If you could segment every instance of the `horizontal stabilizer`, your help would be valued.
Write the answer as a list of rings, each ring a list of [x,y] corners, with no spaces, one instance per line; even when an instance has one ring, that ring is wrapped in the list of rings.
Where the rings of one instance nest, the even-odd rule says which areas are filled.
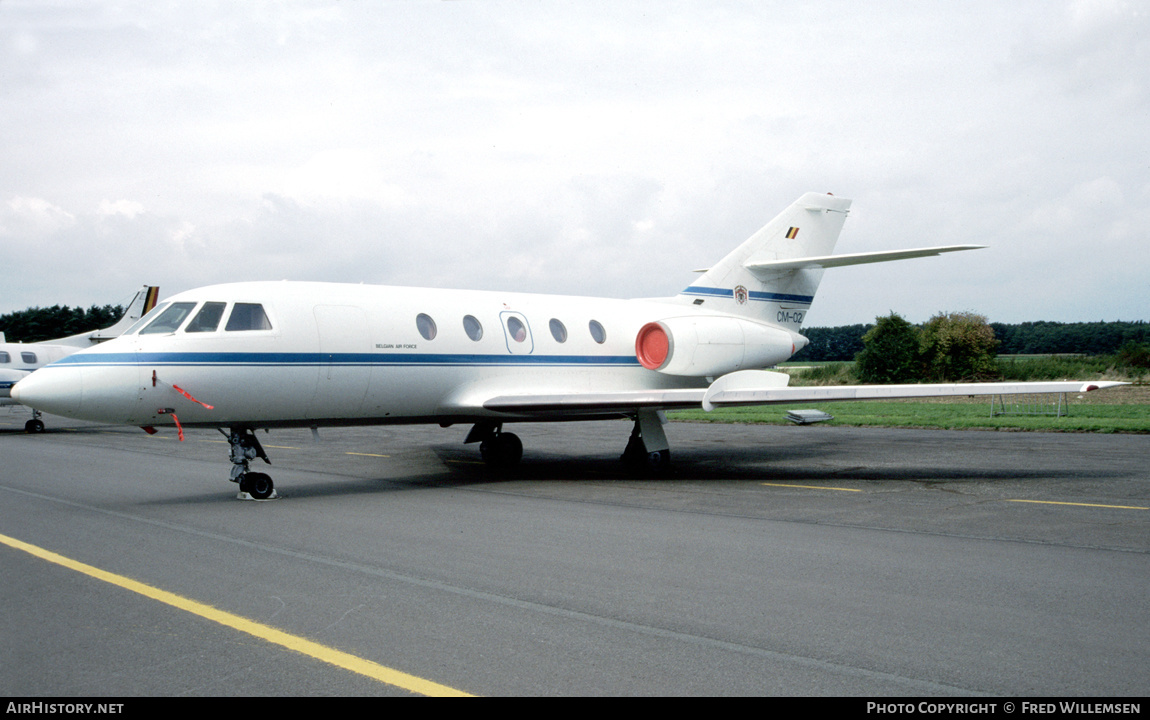
[[[821,269],[853,265],[875,263],[939,255],[943,253],[986,248],[980,245],[957,245],[901,250],[798,258],[782,260],[762,261],[749,261],[743,265],[757,276],[769,275],[801,269]]]

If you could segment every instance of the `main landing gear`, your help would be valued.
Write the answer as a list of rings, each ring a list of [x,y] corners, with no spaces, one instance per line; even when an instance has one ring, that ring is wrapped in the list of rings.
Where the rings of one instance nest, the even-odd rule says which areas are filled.
[[[620,459],[632,472],[666,476],[670,469],[670,455],[669,444],[663,430],[664,418],[658,410],[638,410],[635,415],[635,422],[627,445]],[[480,442],[480,453],[485,463],[494,470],[507,470],[518,464],[522,457],[523,446],[519,438],[511,433],[503,432],[501,423],[486,422],[476,424],[465,439],[465,443]]]
[[[262,500],[275,497],[274,485],[270,476],[264,473],[250,471],[249,466],[250,461],[258,457],[270,465],[270,461],[252,430],[248,428],[231,428],[229,433],[220,432],[226,436],[230,445],[230,459],[233,464],[230,480],[238,483],[241,495],[246,493],[251,499]]]
[[[485,463],[491,468],[503,470],[516,466],[522,458],[523,443],[514,433],[502,432],[502,423],[477,423],[472,429],[465,440],[465,444],[479,442],[481,455]]]
[[[636,416],[634,425],[627,445],[620,459],[631,471],[665,476],[670,470],[670,455],[669,444],[662,427],[664,421],[659,410],[640,410]]]

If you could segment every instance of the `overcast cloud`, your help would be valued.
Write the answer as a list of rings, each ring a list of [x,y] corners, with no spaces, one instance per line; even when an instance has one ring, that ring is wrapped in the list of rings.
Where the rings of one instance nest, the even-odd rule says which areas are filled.
[[[921,260],[827,271],[807,325],[866,323],[893,310],[918,323],[939,311],[973,310],[1000,322],[1150,319],[1147,214],[1150,207],[1150,17],[1144,3],[1097,0],[1078,2],[869,3],[452,1],[241,3],[0,2],[0,240],[4,261],[0,313],[36,305],[124,303],[141,284],[159,284],[162,296],[208,283],[255,279],[317,280],[624,296],[672,295],[807,190],[854,199],[837,253],[974,242],[990,249]]]

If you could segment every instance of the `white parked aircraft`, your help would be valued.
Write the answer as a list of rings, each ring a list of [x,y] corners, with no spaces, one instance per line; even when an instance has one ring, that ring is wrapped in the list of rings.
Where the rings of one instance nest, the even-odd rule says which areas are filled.
[[[15,383],[38,368],[71,354],[116,337],[155,307],[159,288],[145,285],[134,297],[119,320],[110,327],[53,340],[33,343],[7,343],[0,332],[0,406],[18,404],[10,395],[10,390]],[[42,432],[44,428],[40,410],[33,409],[33,418],[25,424],[25,430],[30,433]]]
[[[296,282],[252,282],[210,286],[175,295],[115,340],[61,359],[18,383],[12,396],[46,412],[88,420],[139,425],[148,430],[159,425],[229,428],[233,481],[254,498],[272,495],[272,478],[249,469],[256,456],[268,460],[253,431],[262,428],[402,423],[475,424],[464,442],[478,442],[486,462],[505,467],[519,461],[523,446],[504,423],[631,417],[635,424],[623,459],[660,470],[670,457],[660,412],[667,409],[827,400],[1090,390],[1118,383],[1024,383],[788,388],[788,375],[760,370],[785,360],[808,343],[798,332],[825,268],[925,256],[979,247],[959,246],[831,256],[851,201],[809,192],[675,297],[653,300],[623,300],[529,294]]]

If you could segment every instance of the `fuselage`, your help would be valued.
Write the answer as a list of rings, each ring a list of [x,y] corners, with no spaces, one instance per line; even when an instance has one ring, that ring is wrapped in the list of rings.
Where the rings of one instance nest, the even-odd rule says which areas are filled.
[[[449,423],[499,418],[501,414],[483,409],[483,400],[499,395],[616,392],[707,387],[708,377],[673,375],[644,367],[636,356],[636,336],[646,324],[672,318],[715,319],[716,313],[691,305],[691,299],[625,300],[533,294],[297,282],[255,282],[210,286],[175,295],[118,338],[55,362],[22,381],[14,391],[23,401],[46,412],[90,420],[147,426],[171,424],[174,413],[182,425],[266,427],[428,422]],[[785,360],[804,339],[779,327],[766,329],[779,338],[771,362]]]
[[[11,386],[37,369],[79,350],[76,346],[59,345],[48,343],[0,343],[0,405],[17,404],[10,397]]]

